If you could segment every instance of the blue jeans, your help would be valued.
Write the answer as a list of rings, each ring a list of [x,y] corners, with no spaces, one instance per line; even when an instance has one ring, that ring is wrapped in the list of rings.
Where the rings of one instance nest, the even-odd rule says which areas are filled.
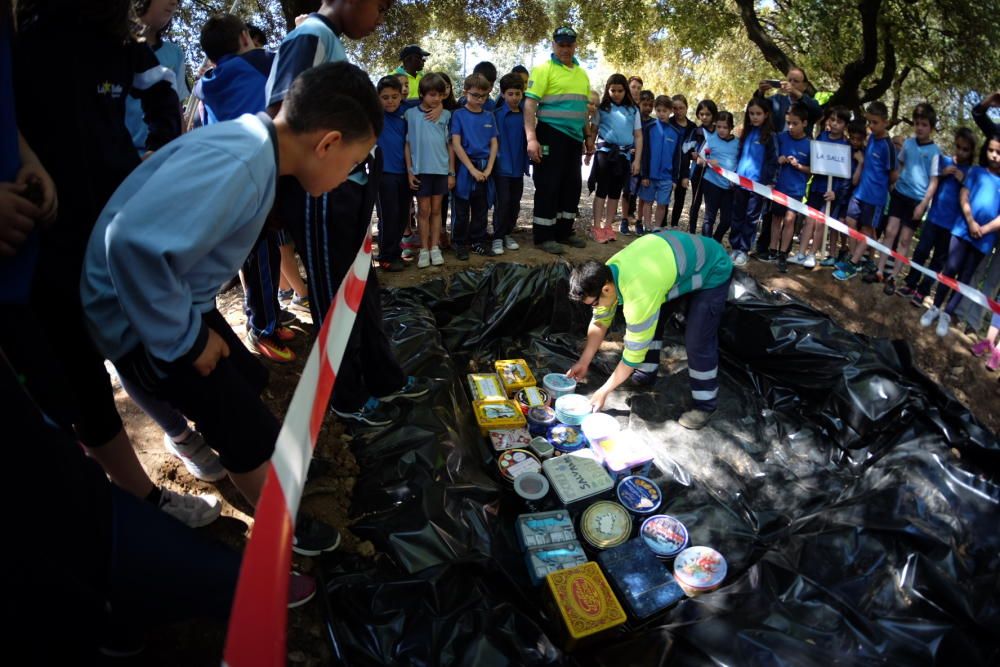
[[[765,200],[758,195],[742,188],[736,188],[733,195],[732,210],[732,229],[730,233],[730,243],[733,249],[747,253],[752,246],[757,226],[762,214]]]
[[[704,197],[705,209],[705,216],[702,231],[703,236],[713,237],[716,241],[720,241],[730,229],[732,217],[733,189],[718,186],[708,180],[704,180],[701,185],[700,194]],[[717,213],[719,217],[719,225],[713,234]]]

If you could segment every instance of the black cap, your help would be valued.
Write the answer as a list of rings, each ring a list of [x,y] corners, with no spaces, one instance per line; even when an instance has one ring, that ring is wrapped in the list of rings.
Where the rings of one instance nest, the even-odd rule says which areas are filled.
[[[425,57],[432,55],[430,53],[424,50],[418,44],[411,44],[404,47],[399,54],[399,59],[402,60],[413,55],[418,55]]]
[[[557,43],[575,43],[577,39],[577,33],[571,28],[567,26],[561,26],[554,31],[553,36],[553,41]]]

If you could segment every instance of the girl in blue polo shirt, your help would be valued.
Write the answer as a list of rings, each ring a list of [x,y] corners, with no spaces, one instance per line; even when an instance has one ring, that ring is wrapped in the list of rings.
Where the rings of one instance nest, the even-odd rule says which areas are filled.
[[[810,169],[810,138],[804,133],[808,120],[808,109],[804,104],[794,103],[786,114],[786,130],[778,135],[779,169],[775,188],[789,198],[801,201],[804,197]],[[769,250],[769,259],[777,260],[778,272],[787,273],[787,257],[791,247],[797,212],[784,206],[776,204],[771,207],[772,221]]]
[[[755,95],[747,105],[744,120],[744,125],[739,142],[737,174],[765,185],[773,184],[777,165],[777,150],[771,119],[771,104],[765,98]],[[735,266],[744,266],[748,261],[748,255],[763,208],[764,199],[750,190],[739,188],[734,193],[730,242],[733,250],[731,256]]]
[[[960,192],[961,214],[953,223],[952,236],[945,268],[942,274],[967,284],[982,258],[994,249],[1000,229],[1000,135],[995,135],[988,142],[986,154],[987,167],[971,167]],[[942,337],[947,334],[952,314],[962,299],[961,293],[953,293],[942,284],[936,292],[933,306],[924,313],[920,320],[921,326],[928,327],[937,320],[935,333]]]
[[[705,132],[705,143],[698,157],[698,163],[705,172],[701,187],[705,203],[705,219],[702,229],[702,234],[721,242],[731,225],[731,210],[734,191],[734,186],[726,179],[711,169],[705,168],[706,164],[720,167],[729,171],[735,171],[737,167],[739,140],[732,134],[735,123],[732,113],[723,110],[717,113],[714,132]],[[719,217],[719,227],[713,232],[717,213]]]
[[[639,109],[628,92],[628,80],[621,74],[613,74],[607,81],[603,98],[595,115],[595,124],[598,128],[597,161],[597,184],[594,205],[594,237],[598,244],[616,240],[613,223],[616,218],[618,202],[629,175],[638,175],[642,156],[642,129]],[[634,159],[630,159],[630,153],[634,147]]]

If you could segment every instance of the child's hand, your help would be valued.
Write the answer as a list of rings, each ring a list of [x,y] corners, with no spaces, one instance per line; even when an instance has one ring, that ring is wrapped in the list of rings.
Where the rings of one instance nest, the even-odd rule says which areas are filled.
[[[922,219],[927,206],[924,202],[920,202],[914,209],[912,217],[912,220],[916,220],[918,221]]]
[[[52,222],[56,217],[58,206],[56,186],[47,171],[37,161],[29,164],[24,164],[18,173],[16,179],[18,185],[28,186],[32,183],[37,184],[33,187],[40,188],[41,202],[35,202],[41,212],[38,221],[45,223]]]
[[[593,154],[591,153],[586,153],[584,157],[584,165],[586,166],[590,166],[592,159]]]
[[[685,189],[689,189],[690,185],[690,179],[686,178],[685,178],[681,180],[681,188],[687,190]]]
[[[825,201],[831,202],[835,200],[836,196],[834,192],[828,190],[828,191],[824,193],[824,197],[823,197]]]
[[[409,185],[412,190],[418,190],[420,185],[420,181],[418,177],[414,174],[410,173],[408,176]]]
[[[779,156],[778,160],[778,164],[781,165],[788,163],[788,158],[784,156]]]
[[[455,187],[456,181],[456,177],[452,175],[451,174],[448,178],[448,189],[452,191]]]
[[[789,156],[787,159],[788,164],[789,164],[793,167],[797,168],[799,167],[799,163],[797,159],[793,156]]]
[[[942,176],[947,176],[954,175],[958,171],[955,165],[950,165],[944,168],[940,172]]]
[[[720,165],[719,161],[717,159],[713,159],[708,161],[708,165],[709,164],[714,167],[719,167]]]
[[[37,220],[41,218],[41,210],[33,203],[23,196],[26,186],[12,183],[0,183],[0,256],[11,256],[15,255],[19,247],[28,237],[34,228]]]
[[[706,160],[700,155],[699,154],[696,158],[696,162],[698,166],[703,166],[706,164]]]
[[[478,182],[485,182],[487,177],[484,172],[477,169],[474,169],[471,173],[474,179]]]
[[[641,185],[644,187],[649,187],[651,183],[650,179],[646,178],[645,178],[641,180]]]
[[[424,118],[431,122],[435,122],[439,119],[441,115],[443,110],[443,106],[439,106],[424,113]]]
[[[228,345],[217,332],[210,328],[208,330],[208,338],[205,347],[197,358],[193,363],[195,370],[202,376],[207,376],[213,372],[221,358],[227,358],[230,353]]]
[[[968,220],[967,224],[970,235],[975,239],[980,239],[983,235],[981,226],[973,220]]]

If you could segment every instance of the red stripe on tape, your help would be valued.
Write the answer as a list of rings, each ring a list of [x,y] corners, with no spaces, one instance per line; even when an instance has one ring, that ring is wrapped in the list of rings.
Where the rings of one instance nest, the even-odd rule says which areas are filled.
[[[748,190],[753,191],[754,185],[754,181],[748,178],[739,175],[739,182],[742,187]]]
[[[822,223],[826,223],[826,217],[824,213],[818,210],[811,207],[807,207],[807,213],[808,217],[814,220]]]
[[[772,190],[772,199],[778,204],[783,206],[788,207],[788,200],[787,196],[783,193],[776,190]]]
[[[910,259],[900,254],[894,250],[890,250],[890,253],[895,260],[903,263],[910,266]]]
[[[854,239],[860,241],[867,243],[869,237],[862,233],[854,229],[849,228],[848,231],[849,236]]]
[[[953,290],[958,291],[958,283],[955,279],[946,276],[938,272],[937,276],[937,280],[949,288]]]
[[[345,278],[345,297],[346,305],[352,310],[357,312],[364,292],[366,281],[358,278],[352,269]]]

